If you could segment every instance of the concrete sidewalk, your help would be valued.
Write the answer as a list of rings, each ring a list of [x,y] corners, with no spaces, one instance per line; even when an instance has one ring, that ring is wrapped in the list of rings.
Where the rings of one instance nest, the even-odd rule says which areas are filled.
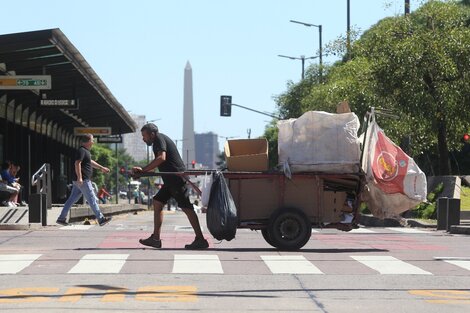
[[[105,216],[108,216],[147,210],[147,205],[122,203],[120,204],[101,204],[100,209]],[[28,207],[22,207],[17,210],[27,211],[25,212],[20,220],[13,218],[9,219],[13,222],[0,224],[0,230],[17,230],[38,229],[44,226],[40,223],[29,223]],[[80,205],[76,206],[73,206],[69,213],[69,222],[83,222],[87,219],[95,219],[93,212],[89,206],[85,205]],[[62,205],[53,205],[52,208],[47,210],[47,226],[57,225],[56,221],[63,207]],[[6,210],[5,214],[9,212]]]
[[[409,218],[404,218],[400,221],[396,219],[380,219],[375,217],[371,215],[360,214],[359,224],[370,227],[391,227],[432,228],[437,229],[437,223],[426,223],[421,220],[417,219]],[[454,234],[465,234],[470,235],[470,211],[461,211],[460,216],[460,224],[451,226],[449,233]]]

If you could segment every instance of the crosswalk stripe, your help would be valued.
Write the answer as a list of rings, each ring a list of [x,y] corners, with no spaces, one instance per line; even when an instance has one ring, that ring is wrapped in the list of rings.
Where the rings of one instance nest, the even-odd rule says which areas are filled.
[[[324,274],[319,269],[310,262],[300,255],[285,256],[273,255],[265,255],[261,257],[265,263],[269,268],[273,274]]]
[[[443,260],[446,262],[457,266],[470,271],[470,261],[468,260]]]
[[[375,232],[369,229],[363,228],[355,228],[357,229],[352,229],[352,230],[348,232],[351,233],[373,233]]]
[[[93,273],[97,274],[104,273],[119,273],[128,258],[129,254],[88,254],[83,256],[80,260],[68,273]]]
[[[413,265],[400,260],[395,258],[391,256],[352,256],[350,257],[361,263],[377,271],[381,274],[402,274],[425,275],[432,275],[431,273],[423,270]]]
[[[42,255],[40,254],[12,254],[10,255],[0,255],[0,274],[15,274],[19,272],[33,263],[37,259]]]
[[[412,233],[419,234],[427,234],[431,232],[427,231],[426,231],[418,229],[411,228],[397,227],[390,227],[386,228],[386,229],[395,231],[403,233],[407,233],[414,234]]]
[[[192,232],[194,231],[192,227],[193,226],[175,226],[174,229],[176,231],[187,231]],[[200,226],[202,231],[204,231],[204,230],[203,226]]]
[[[175,255],[172,273],[196,273],[219,274],[223,273],[223,269],[220,261],[217,255],[185,255]]]
[[[58,228],[61,230],[87,230],[95,226],[96,225],[79,225],[71,224],[73,225],[69,225]]]

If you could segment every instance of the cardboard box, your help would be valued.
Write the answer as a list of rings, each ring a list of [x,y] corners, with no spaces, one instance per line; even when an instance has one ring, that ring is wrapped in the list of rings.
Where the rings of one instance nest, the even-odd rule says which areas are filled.
[[[268,143],[266,139],[242,139],[240,140],[230,140],[226,141],[224,148],[226,159],[227,167],[229,171],[268,171]]]

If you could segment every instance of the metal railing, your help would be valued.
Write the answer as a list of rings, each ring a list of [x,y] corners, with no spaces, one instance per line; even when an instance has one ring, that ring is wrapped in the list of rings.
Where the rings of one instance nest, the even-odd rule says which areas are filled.
[[[51,192],[52,187],[51,180],[51,169],[50,164],[46,163],[41,166],[41,167],[36,173],[32,175],[31,181],[31,185],[37,187],[36,193],[41,194],[46,194],[46,207],[51,209],[52,205]]]

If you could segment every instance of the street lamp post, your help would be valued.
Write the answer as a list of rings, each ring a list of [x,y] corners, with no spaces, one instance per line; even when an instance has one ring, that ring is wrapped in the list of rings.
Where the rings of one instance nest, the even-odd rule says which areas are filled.
[[[350,22],[350,0],[347,0],[347,44],[346,42],[347,48],[347,60],[351,59],[350,58]]]
[[[317,27],[319,31],[319,56],[320,74],[320,81],[322,81],[322,68],[323,64],[322,59],[323,54],[322,47],[322,25],[318,25],[307,23],[302,22],[294,20],[290,20],[290,22],[299,24],[303,25],[307,27]]]
[[[304,80],[305,72],[305,60],[308,59],[314,59],[320,57],[318,56],[306,57],[303,55],[300,56],[300,59],[299,57],[295,57],[283,55],[277,55],[280,57],[287,58],[293,60],[301,60],[302,62],[302,73],[301,77],[303,81]]]

